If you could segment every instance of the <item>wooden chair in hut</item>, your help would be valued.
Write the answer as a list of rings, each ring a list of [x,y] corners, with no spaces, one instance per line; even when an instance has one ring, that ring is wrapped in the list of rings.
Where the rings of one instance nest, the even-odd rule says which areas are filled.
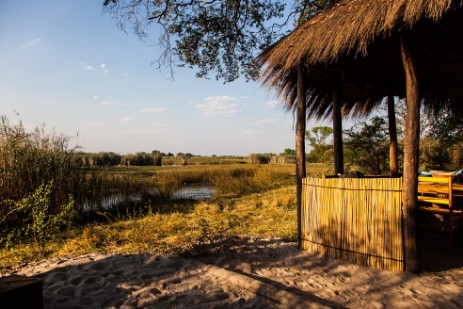
[[[452,251],[454,243],[454,234],[455,230],[460,229],[462,233],[460,233],[463,238],[463,210],[455,203],[454,192],[455,194],[453,176],[448,176],[444,177],[418,177],[418,209],[421,214],[421,219],[418,224],[422,228],[428,228],[448,232],[449,236],[449,251]],[[430,221],[426,216],[433,217]]]

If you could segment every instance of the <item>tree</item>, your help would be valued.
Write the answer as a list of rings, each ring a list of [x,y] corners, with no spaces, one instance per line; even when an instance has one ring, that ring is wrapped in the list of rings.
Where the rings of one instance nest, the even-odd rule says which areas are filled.
[[[445,106],[437,111],[427,108],[422,114],[421,130],[422,134],[421,139],[422,148],[421,146],[420,160],[421,166],[426,169],[436,169],[445,170],[460,169],[463,162],[463,122],[460,111],[452,110],[449,106]]]
[[[188,165],[189,158],[190,159],[193,155],[190,153],[184,153],[180,152],[176,155],[178,159],[179,157],[180,164],[184,165]]]
[[[253,60],[258,53],[266,48],[295,27],[335,1],[331,0],[295,0],[289,9],[285,0],[131,0],[104,0],[105,11],[114,17],[118,22],[119,27],[125,31],[130,28],[142,40],[150,40],[150,30],[159,34],[158,41],[161,48],[161,54],[157,61],[159,67],[167,66],[173,75],[174,65],[198,68],[197,77],[208,78],[211,72],[215,72],[215,78],[230,82],[242,75],[248,80],[257,78],[257,68]],[[155,30],[150,27],[156,26]]]
[[[282,154],[281,152],[281,155],[286,156],[295,156],[296,152],[294,149],[286,148]]]
[[[347,138],[345,142],[346,161],[355,166],[360,168],[364,173],[369,174],[381,175],[386,173],[389,169],[388,163],[389,157],[389,143],[388,126],[384,118],[380,117],[373,117],[369,123],[364,122],[359,125],[345,131]]]
[[[333,133],[333,128],[326,126],[320,126],[316,127],[313,127],[311,131],[306,131],[306,138],[309,142],[309,144],[312,148],[312,149],[308,156],[308,161],[313,162],[328,162],[333,160],[333,146],[326,143],[327,138]]]
[[[158,166],[162,166],[162,158],[163,154],[160,151],[154,150],[152,152],[153,161],[153,165]]]

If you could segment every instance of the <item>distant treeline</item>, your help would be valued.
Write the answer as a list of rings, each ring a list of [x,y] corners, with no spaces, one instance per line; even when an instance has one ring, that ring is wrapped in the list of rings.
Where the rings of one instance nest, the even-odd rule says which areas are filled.
[[[256,164],[279,163],[294,163],[294,154],[285,152],[278,155],[271,153],[256,153],[252,154],[247,157],[233,156],[200,156],[189,153],[178,153],[175,155],[172,153],[166,153],[155,150],[150,153],[144,152],[138,152],[134,154],[126,154],[122,155],[114,152],[107,152],[91,153],[79,152],[75,154],[76,162],[80,165],[85,167],[136,166],[151,166],[174,165],[201,164],[213,164],[217,162],[228,160],[233,160],[233,163],[251,163]]]
[[[97,166],[116,166],[123,165],[128,166],[132,165],[137,166],[162,166],[162,157],[167,155],[158,151],[154,151],[150,153],[144,152],[140,152],[133,154],[129,154],[121,155],[113,152],[109,152],[89,153],[80,152],[76,154],[76,159],[78,163],[82,166],[90,167]],[[173,156],[173,153],[168,155]]]

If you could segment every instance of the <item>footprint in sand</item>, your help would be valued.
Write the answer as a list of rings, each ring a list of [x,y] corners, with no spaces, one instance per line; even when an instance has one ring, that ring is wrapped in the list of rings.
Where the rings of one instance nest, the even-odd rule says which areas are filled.
[[[56,293],[61,296],[69,297],[73,297],[75,295],[76,289],[73,287],[64,287],[59,289],[58,289]]]
[[[69,275],[65,272],[57,272],[53,274],[47,279],[47,280],[51,282],[63,281],[67,280]]]

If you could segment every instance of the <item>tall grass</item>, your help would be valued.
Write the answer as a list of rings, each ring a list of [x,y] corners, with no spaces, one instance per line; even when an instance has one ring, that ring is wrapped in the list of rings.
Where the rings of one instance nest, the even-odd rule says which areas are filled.
[[[245,165],[231,165],[193,166],[189,166],[173,169],[160,170],[152,177],[153,185],[158,188],[162,196],[167,197],[184,185],[194,185],[196,184],[209,186],[214,188],[218,195],[229,195],[240,196],[247,193],[256,192],[284,184],[289,184],[293,182],[293,175],[294,165],[261,165],[247,164]]]
[[[31,132],[27,132],[21,122],[12,123],[3,115],[0,120],[0,245],[10,245],[25,239],[37,243],[42,244],[53,236],[51,234],[58,234],[63,222],[68,222],[67,217],[72,217],[71,211],[74,206],[73,197],[84,181],[84,174],[80,168],[73,159],[73,149],[68,149],[68,138],[51,133],[46,133],[44,127],[37,128]]]
[[[68,138],[51,133],[46,133],[44,126],[27,133],[21,122],[16,124],[10,123],[6,116],[1,116],[0,122],[0,196],[4,199],[18,200],[34,192],[41,184],[53,181],[54,185],[52,195],[52,207],[56,208],[69,201],[69,197],[83,180],[82,170],[73,160],[73,149],[69,149]]]
[[[53,133],[47,134],[42,127],[27,133],[20,122],[15,125],[2,116],[0,126],[0,272],[6,267],[48,256],[81,254],[95,251],[129,253],[138,252],[168,252],[197,254],[208,250],[223,239],[238,236],[273,236],[294,239],[296,221],[294,183],[295,167],[291,164],[244,164],[240,162],[225,164],[215,164],[213,160],[205,160],[203,165],[199,161],[193,165],[162,167],[102,167],[83,170],[74,158],[74,149],[68,148],[68,139]],[[209,186],[215,189],[217,195],[209,201],[189,201],[171,199],[172,194],[185,185]],[[109,196],[120,195],[128,197],[135,193],[145,195],[137,207],[128,202],[113,210],[104,209],[103,200]],[[327,171],[325,165],[308,165],[308,174],[317,175]],[[99,220],[89,220],[88,212],[98,216]]]

